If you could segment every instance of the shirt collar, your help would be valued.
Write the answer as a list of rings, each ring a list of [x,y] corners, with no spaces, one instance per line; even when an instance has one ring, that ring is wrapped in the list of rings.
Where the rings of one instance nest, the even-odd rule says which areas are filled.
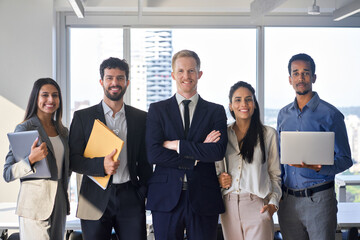
[[[199,94],[197,92],[195,95],[188,99],[189,100],[191,100],[191,104],[194,104],[196,107],[199,98]],[[185,100],[187,99],[178,93],[175,94],[175,95],[178,105],[180,105],[181,104],[183,100]]]
[[[320,98],[316,91],[312,92],[314,93],[313,97],[310,100],[305,106],[306,106],[312,110],[312,111],[316,111],[315,110],[319,104],[320,102]],[[293,109],[298,109],[298,105],[297,103],[296,96],[291,106],[289,107]]]
[[[236,121],[229,123],[227,127],[229,128],[227,129],[232,129],[232,131],[234,126],[236,122]]]
[[[102,102],[102,106],[104,111],[104,115],[108,115],[112,117],[113,113],[112,109],[103,101]],[[124,115],[125,113],[125,104],[124,102],[123,106],[118,113],[115,114],[115,116],[120,115]]]

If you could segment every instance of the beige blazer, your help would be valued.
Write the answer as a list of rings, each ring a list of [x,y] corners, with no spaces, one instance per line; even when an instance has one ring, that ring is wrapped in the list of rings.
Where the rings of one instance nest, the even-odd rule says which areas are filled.
[[[16,214],[20,216],[36,220],[45,220],[49,218],[53,210],[58,185],[57,168],[53,147],[48,137],[37,116],[35,116],[16,126],[15,132],[34,130],[38,130],[41,140],[47,144],[48,151],[47,160],[51,175],[51,179],[30,179],[22,180],[21,178],[30,174],[33,173],[28,158],[18,162],[16,162],[12,152],[11,146],[7,155],[3,174],[4,180],[8,182],[20,179],[21,184],[17,202]],[[62,179],[67,201],[66,205],[68,214],[70,210],[67,191],[70,176],[69,165],[68,131],[65,133],[59,134],[59,135],[64,146],[64,168]]]

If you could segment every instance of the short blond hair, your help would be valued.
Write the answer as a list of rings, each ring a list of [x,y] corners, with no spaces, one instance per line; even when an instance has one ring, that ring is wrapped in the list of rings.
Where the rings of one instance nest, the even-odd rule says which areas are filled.
[[[197,66],[196,66],[198,71],[200,70],[200,66],[201,64],[199,56],[193,51],[184,49],[178,52],[173,56],[172,61],[172,69],[174,72],[174,66],[177,59],[183,57],[191,57],[195,59]]]

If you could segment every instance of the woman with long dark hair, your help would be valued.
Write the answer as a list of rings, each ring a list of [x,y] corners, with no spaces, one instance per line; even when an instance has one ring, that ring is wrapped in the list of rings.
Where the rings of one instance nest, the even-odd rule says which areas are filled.
[[[19,217],[20,238],[23,240],[64,240],[66,216],[69,212],[69,203],[67,189],[70,175],[69,166],[68,137],[68,130],[63,125],[61,121],[62,115],[62,103],[60,87],[52,78],[41,78],[34,83],[26,111],[24,121],[15,127],[15,132],[34,130],[38,130],[39,136],[33,143],[29,156],[22,160],[16,162],[11,147],[6,157],[4,168],[3,176],[6,182],[14,181],[19,178],[21,185],[16,209],[16,213]],[[51,178],[23,178],[36,172],[37,162],[43,159],[45,157],[51,174]],[[42,140],[39,146],[39,140]]]
[[[281,195],[280,175],[281,173],[278,152],[277,132],[274,128],[261,124],[259,106],[255,96],[255,90],[250,84],[240,81],[233,85],[230,90],[229,97],[229,106],[231,114],[236,121],[228,126],[228,143],[224,161],[217,163],[216,167],[219,174],[219,181],[221,185],[226,212],[220,216],[225,240],[241,240],[245,239],[252,240],[272,240],[274,236],[274,230],[272,217],[273,213],[277,211],[279,202]]]

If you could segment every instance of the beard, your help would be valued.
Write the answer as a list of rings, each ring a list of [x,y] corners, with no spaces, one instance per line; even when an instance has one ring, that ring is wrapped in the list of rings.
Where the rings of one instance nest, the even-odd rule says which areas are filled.
[[[127,87],[126,85],[123,89],[121,86],[113,86],[120,89],[120,92],[117,94],[112,94],[108,91],[113,87],[110,87],[107,89],[104,88],[104,92],[107,98],[108,98],[112,101],[118,101],[123,98],[124,94],[125,94]]]
[[[304,95],[308,94],[310,90],[306,90],[302,92],[298,91],[295,92],[299,95]]]
[[[305,90],[301,91],[296,91],[296,94],[301,95],[305,95],[309,93],[311,89],[311,85],[310,87],[309,84],[303,83],[301,84],[305,84],[304,86]],[[297,88],[299,84],[296,84],[296,86]]]

